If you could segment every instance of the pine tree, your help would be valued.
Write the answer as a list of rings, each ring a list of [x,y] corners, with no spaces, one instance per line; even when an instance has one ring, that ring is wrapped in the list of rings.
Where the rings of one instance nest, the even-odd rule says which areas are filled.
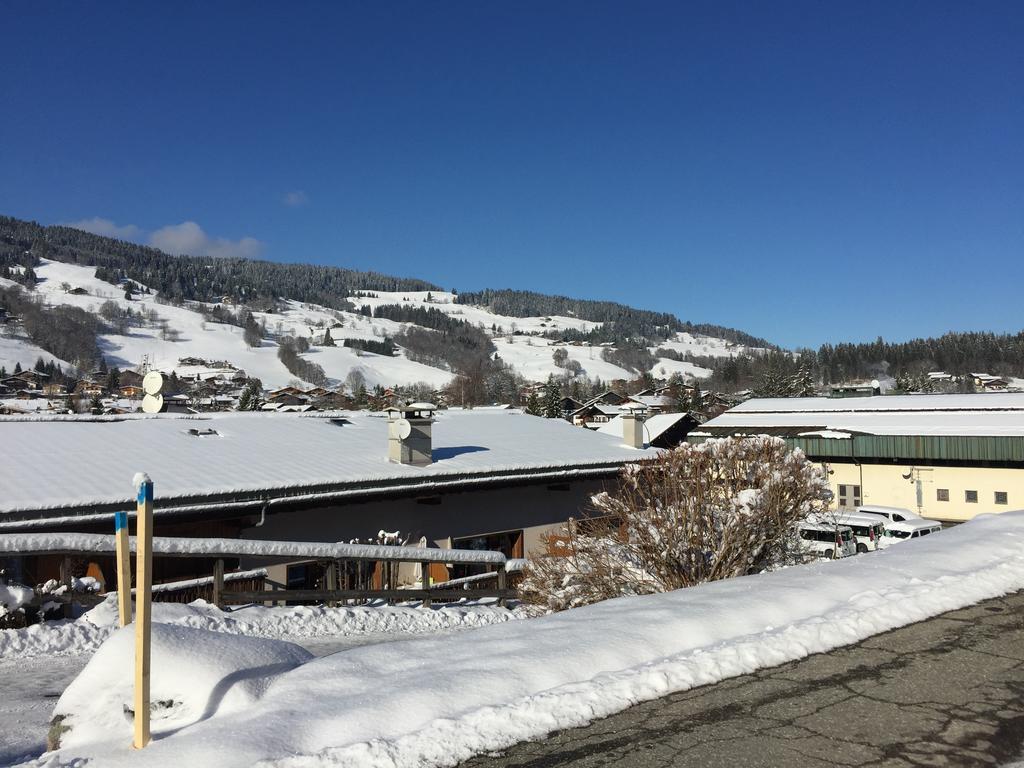
[[[14,375],[18,375],[22,372],[22,368],[20,362],[16,362],[14,370]]]
[[[260,409],[261,399],[261,392],[260,383],[255,380],[250,380],[246,385],[240,396],[237,408],[240,411],[254,411]]]
[[[540,399],[535,391],[532,391],[527,399],[526,408],[526,412],[531,415],[538,416],[542,415],[542,409]]]
[[[544,397],[542,406],[544,418],[562,418],[561,397],[558,385],[555,382],[553,376],[549,375],[548,380],[544,388]]]
[[[809,397],[817,394],[815,383],[810,371],[804,362],[801,362],[799,369],[792,377],[790,381],[790,392],[791,396],[802,397]]]
[[[695,381],[691,395],[689,407],[687,410],[699,414],[703,412],[703,394],[699,386]]]
[[[108,373],[107,382],[107,391],[113,393],[119,388],[120,372],[117,367],[113,367]]]
[[[328,347],[335,347],[336,345],[331,335],[330,329],[328,328],[325,333],[322,343],[323,346]]]

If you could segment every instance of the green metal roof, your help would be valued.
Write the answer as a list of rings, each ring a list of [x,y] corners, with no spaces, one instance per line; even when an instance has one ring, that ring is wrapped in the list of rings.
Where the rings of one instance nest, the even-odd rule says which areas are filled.
[[[1024,462],[1024,437],[1006,436],[933,436],[911,435],[855,435],[844,439],[817,437],[782,436],[790,447],[799,448],[808,456],[826,459],[890,459],[983,462]],[[691,434],[687,440],[697,443],[709,438],[706,434]],[[739,430],[735,428],[723,429],[717,436],[724,437]],[[750,429],[748,433],[757,433],[757,429]]]

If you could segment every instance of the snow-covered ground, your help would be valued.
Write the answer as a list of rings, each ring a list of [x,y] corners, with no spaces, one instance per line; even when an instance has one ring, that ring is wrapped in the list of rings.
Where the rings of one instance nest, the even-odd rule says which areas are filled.
[[[204,764],[210,760],[210,744],[220,744],[216,762],[222,766],[450,766],[478,752],[493,750],[558,729],[581,725],[642,701],[835,648],[875,634],[1024,587],[1024,512],[982,516],[958,527],[881,552],[704,585],[661,595],[614,600],[538,619],[508,623],[440,638],[424,637],[397,644],[366,646],[314,660],[278,676],[245,712],[217,713],[215,704],[207,719],[172,733],[156,730],[154,742],[141,753],[128,747],[129,723],[116,738],[97,732],[97,741],[58,753],[61,763],[87,757],[104,766]]]
[[[155,603],[154,620],[171,626],[199,628],[228,634],[277,639],[297,643],[318,657],[366,645],[389,643],[424,634],[443,635],[519,618],[521,613],[480,605],[425,609],[387,606],[338,608],[312,607],[273,608],[250,606],[225,613],[201,600],[189,605]],[[8,765],[43,753],[54,705],[66,687],[77,677],[96,651],[116,630],[116,604],[110,602],[101,604],[75,621],[52,622],[24,629],[0,631],[0,677],[3,694],[0,698],[0,765]]]
[[[42,358],[45,363],[53,362],[67,368],[68,364],[42,349],[20,334],[14,335],[4,326],[0,326],[0,368],[4,368],[8,375],[12,375],[16,365],[20,364],[23,370],[33,368],[38,359]]]
[[[404,324],[290,300],[281,314],[253,313],[257,320],[266,324],[270,337],[257,348],[248,348],[238,327],[204,320],[199,302],[179,307],[159,303],[155,295],[138,295],[131,301],[125,299],[123,290],[96,278],[94,268],[43,259],[36,272],[40,281],[35,293],[52,305],[65,304],[95,312],[108,300],[125,309],[155,311],[158,321],[130,329],[126,335],[104,333],[99,340],[108,365],[135,369],[145,357],[152,367],[168,372],[182,368],[177,361],[186,356],[228,362],[261,380],[269,388],[283,386],[294,378],[277,358],[276,336],[290,334],[320,340],[328,327],[338,347],[314,347],[304,356],[321,365],[334,385],[344,382],[351,371],[361,372],[368,386],[425,383],[434,388],[446,385],[453,375],[448,371],[408,360],[401,348],[393,358],[343,348],[343,339],[382,340],[400,333]],[[435,292],[428,303],[426,292],[392,293],[378,292],[374,298],[353,297],[355,305],[400,304],[432,308],[479,326],[494,336],[498,354],[527,379],[542,381],[563,371],[553,364],[550,341],[531,334],[571,328],[588,331],[600,324],[571,317],[538,317],[516,318],[495,314],[484,308],[454,303],[454,294]],[[634,377],[632,373],[602,360],[602,347],[566,346],[570,359],[578,361],[588,376],[605,380]],[[683,333],[659,346],[701,355],[730,356],[744,349],[723,340]],[[41,355],[47,361],[54,359],[26,339],[0,337],[0,364],[11,370],[17,361],[24,367],[33,365]],[[650,371],[659,378],[677,371],[689,376],[706,377],[710,370],[664,358]],[[66,292],[65,287],[86,291],[82,295]]]
[[[603,348],[590,346],[556,345],[546,338],[518,334],[511,337],[502,337],[495,339],[495,347],[498,355],[526,378],[535,381],[545,381],[550,374],[560,375],[565,372],[553,364],[553,352],[558,349],[565,349],[569,359],[579,362],[586,376],[606,381],[635,378],[635,374],[602,359]]]

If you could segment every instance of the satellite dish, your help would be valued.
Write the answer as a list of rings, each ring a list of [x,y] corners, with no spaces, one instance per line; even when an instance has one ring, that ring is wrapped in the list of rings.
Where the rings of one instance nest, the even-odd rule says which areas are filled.
[[[151,371],[144,376],[142,383],[143,391],[148,395],[158,395],[162,388],[164,379],[158,371]]]
[[[142,404],[142,410],[146,413],[155,414],[153,413],[158,413],[163,409],[164,400],[161,394],[146,394],[143,399]]]
[[[396,423],[396,427],[399,438],[404,440],[410,436],[412,429],[410,422],[406,419],[399,419]]]

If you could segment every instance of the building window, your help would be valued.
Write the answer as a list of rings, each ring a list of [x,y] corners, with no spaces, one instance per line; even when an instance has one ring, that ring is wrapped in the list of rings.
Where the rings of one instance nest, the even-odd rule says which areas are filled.
[[[937,500],[941,502],[949,502],[949,489],[937,489]]]
[[[995,503],[999,505],[1006,505],[1008,502],[1008,496],[1007,492],[1003,491],[995,491]]]
[[[849,485],[839,484],[838,491],[839,500],[838,505],[840,508],[849,509],[858,507],[862,504],[861,491],[861,486],[857,485]]]
[[[975,490],[966,490],[965,493],[965,501],[968,503],[978,503],[978,492]]]

